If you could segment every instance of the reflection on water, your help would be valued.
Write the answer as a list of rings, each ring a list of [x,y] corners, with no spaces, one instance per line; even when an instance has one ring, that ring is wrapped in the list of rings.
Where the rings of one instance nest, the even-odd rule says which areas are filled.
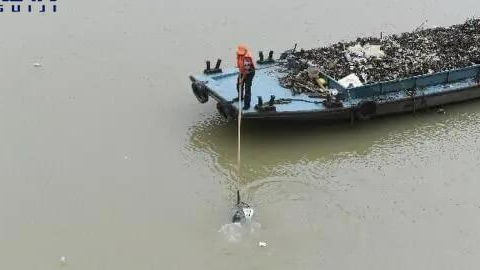
[[[2,52],[0,90],[2,136],[0,151],[0,269],[59,269],[61,256],[68,258],[66,267],[72,269],[400,269],[477,269],[480,264],[479,243],[480,206],[478,198],[480,166],[480,146],[478,142],[479,102],[445,108],[448,114],[425,113],[382,119],[364,123],[323,126],[319,124],[247,123],[244,130],[243,159],[245,179],[242,187],[245,200],[254,207],[262,229],[237,244],[226,243],[218,229],[231,219],[229,194],[233,194],[236,151],[235,124],[229,124],[214,115],[214,103],[199,105],[191,93],[187,76],[202,71],[205,59],[223,58],[225,68],[235,65],[235,46],[245,41],[255,50],[280,52],[298,42],[299,47],[308,48],[363,36],[410,31],[428,19],[428,26],[455,24],[478,12],[478,0],[465,0],[461,4],[447,0],[365,1],[246,1],[244,7],[230,1],[139,1],[107,0],[103,1],[62,1],[62,10],[54,16],[12,14],[0,17],[3,28],[0,48]],[[268,242],[268,248],[258,248],[258,241]],[[31,65],[36,62],[43,64],[39,70]]]
[[[469,103],[465,103],[446,107],[447,114],[437,114],[435,109],[418,113],[414,115],[403,115],[387,117],[366,122],[357,122],[353,125],[346,123],[330,124],[326,125],[313,122],[244,122],[242,133],[242,172],[244,182],[250,182],[273,176],[295,176],[311,167],[317,168],[309,173],[315,175],[324,170],[323,166],[347,159],[359,159],[374,152],[378,154],[392,154],[396,151],[406,151],[409,146],[416,151],[422,151],[422,145],[427,144],[431,140],[448,140],[453,136],[458,136],[452,132],[464,132],[465,126],[470,126],[477,121],[478,111],[478,102],[474,101]],[[205,158],[212,158],[211,162],[205,162],[214,170],[222,173],[228,177],[233,177],[236,169],[236,153],[237,145],[236,122],[226,122],[218,116],[214,115],[204,120],[190,129],[190,142],[186,147],[187,153],[204,154]]]
[[[248,196],[255,196],[258,202],[282,196],[282,185],[294,190],[296,186],[307,185],[309,189],[338,190],[353,188],[348,184],[342,183],[341,178],[352,177],[362,168],[369,168],[379,175],[371,177],[382,177],[385,167],[418,166],[425,160],[432,160],[432,156],[439,152],[450,156],[455,152],[450,147],[457,147],[465,137],[465,144],[470,143],[471,136],[476,134],[480,119],[479,101],[474,101],[445,107],[447,114],[439,114],[433,109],[412,115],[408,114],[388,117],[365,122],[357,122],[353,126],[348,123],[342,123],[325,125],[312,122],[247,122],[243,125],[242,136],[242,188],[249,189]],[[215,114],[196,124],[190,131],[190,142],[185,147],[184,155],[197,162],[202,160],[209,169],[224,176],[225,187],[233,192],[236,187],[236,124],[232,122],[228,123]]]
[[[396,256],[412,257],[416,263],[423,262],[424,256],[415,256],[411,250],[428,249],[434,254],[440,254],[452,246],[461,247],[477,229],[478,220],[473,213],[478,213],[477,193],[480,156],[478,129],[480,122],[480,102],[476,101],[445,107],[446,114],[437,114],[435,110],[409,115],[395,116],[362,123],[324,126],[313,123],[249,123],[245,125],[243,146],[245,179],[243,185],[249,201],[258,211],[262,226],[259,239],[269,241],[269,250],[277,251],[275,259],[288,258],[288,262],[302,264],[302,258],[308,258],[308,264],[318,258],[322,259],[322,265],[336,266],[341,265],[348,269],[351,265],[344,258],[361,261],[368,258],[378,264],[389,264],[377,259],[384,256],[389,261],[400,261]],[[191,129],[190,142],[183,152],[193,160],[213,165],[208,169],[225,174],[225,189],[232,189],[233,181],[229,174],[235,163],[235,124],[227,124],[215,116],[200,122]],[[471,258],[465,253],[456,252],[442,261],[450,261],[454,258]],[[242,249],[227,247],[249,258],[250,246]],[[462,249],[470,252],[478,248],[478,244],[473,243]],[[234,229],[228,236],[240,236]],[[313,262],[307,269],[316,269]],[[460,233],[454,228],[459,228],[466,233]]]

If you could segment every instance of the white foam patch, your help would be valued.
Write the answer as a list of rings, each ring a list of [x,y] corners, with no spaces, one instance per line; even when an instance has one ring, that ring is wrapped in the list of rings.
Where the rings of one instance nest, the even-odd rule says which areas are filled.
[[[223,234],[225,238],[228,242],[240,242],[242,238],[242,227],[240,223],[231,223],[223,225],[220,229],[219,232]]]
[[[243,224],[239,223],[229,223],[222,226],[218,232],[222,234],[227,242],[236,243],[240,242],[246,237],[255,233],[256,231],[261,229],[261,224],[256,222],[248,222]]]

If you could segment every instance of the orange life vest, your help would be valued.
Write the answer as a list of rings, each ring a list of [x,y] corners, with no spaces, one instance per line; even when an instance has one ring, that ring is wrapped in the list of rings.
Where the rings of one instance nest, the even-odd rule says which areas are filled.
[[[243,55],[238,55],[237,58],[237,65],[239,69],[241,74],[245,75],[250,73],[254,71],[255,70],[255,66],[253,58],[248,52],[247,54]]]
[[[242,44],[238,46],[237,51],[237,67],[239,68],[240,72],[242,75],[246,75],[254,71],[255,67],[254,60],[248,49],[247,45],[243,44]]]

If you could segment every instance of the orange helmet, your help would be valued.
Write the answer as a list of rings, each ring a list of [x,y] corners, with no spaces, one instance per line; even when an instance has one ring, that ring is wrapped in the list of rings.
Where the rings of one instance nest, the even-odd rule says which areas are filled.
[[[246,55],[249,52],[248,47],[246,44],[242,44],[237,47],[237,55],[242,56]]]

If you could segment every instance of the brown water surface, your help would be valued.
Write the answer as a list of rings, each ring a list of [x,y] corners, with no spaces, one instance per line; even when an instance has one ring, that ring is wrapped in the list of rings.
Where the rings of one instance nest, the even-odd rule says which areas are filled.
[[[229,220],[235,182],[233,172],[236,155],[235,125],[226,123],[217,116],[214,102],[199,105],[190,91],[187,75],[201,71],[205,59],[223,58],[225,65],[233,65],[235,45],[245,41],[255,50],[285,50],[297,43],[306,48],[364,35],[410,31],[428,20],[427,26],[456,24],[479,13],[480,5],[477,0],[382,1],[378,0],[341,1],[182,1],[66,0],[58,2],[58,14],[0,14],[1,35],[0,46],[0,269],[286,269],[477,269],[480,265],[480,145],[478,137],[480,125],[480,102],[471,102],[447,107],[444,116],[432,111],[381,119],[355,125],[285,124],[246,124],[244,129],[243,160],[244,181],[242,188],[248,202],[254,206],[262,229],[244,237],[239,243],[228,243],[217,230]],[[258,248],[258,241],[267,241],[268,248]],[[66,265],[60,262],[61,256],[66,256]]]

